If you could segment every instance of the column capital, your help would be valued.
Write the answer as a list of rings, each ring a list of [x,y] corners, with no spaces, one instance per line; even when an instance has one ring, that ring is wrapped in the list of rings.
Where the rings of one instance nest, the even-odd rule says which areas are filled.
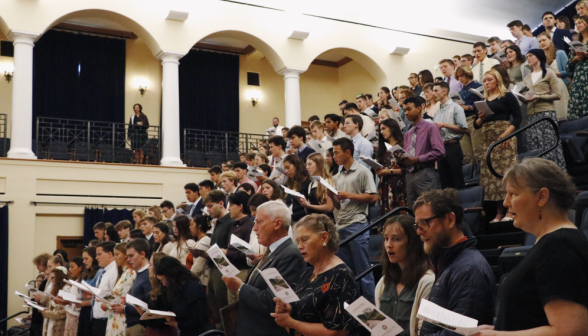
[[[161,50],[155,57],[163,62],[169,61],[174,62],[179,62],[180,59],[186,55],[183,53],[178,53]]]
[[[41,34],[17,30],[11,30],[8,37],[11,40],[15,43],[20,42],[33,44],[36,40]]]
[[[279,71],[278,72],[279,75],[283,75],[286,78],[299,78],[299,75],[305,72],[305,70],[304,70],[293,68],[285,67],[287,68],[284,68]]]

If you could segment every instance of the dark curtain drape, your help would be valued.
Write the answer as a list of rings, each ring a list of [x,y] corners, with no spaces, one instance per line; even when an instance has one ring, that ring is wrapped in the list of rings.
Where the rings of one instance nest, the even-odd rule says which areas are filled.
[[[8,269],[8,248],[9,240],[8,233],[9,235],[8,220],[8,207],[7,205],[0,208],[0,293],[2,293],[0,296],[0,320],[7,318],[7,295]],[[0,326],[0,332],[6,333],[6,323],[2,323]]]
[[[96,223],[103,221],[104,217],[104,212],[102,208],[85,208],[84,215],[84,245],[87,246],[91,240],[95,239],[93,228]]]
[[[239,132],[239,56],[202,51],[192,50],[180,60],[179,73],[180,107],[180,128],[194,128],[208,130]]]
[[[115,39],[54,31],[47,31],[35,45],[33,63],[33,115],[35,124],[37,117],[48,117],[117,122],[124,122],[124,94],[126,55],[126,41],[121,39]]]
[[[120,221],[123,220],[128,220],[132,223],[134,224],[134,222],[132,214],[134,210],[122,209],[114,209],[110,210],[106,209],[104,211],[104,222],[109,222],[115,225]]]

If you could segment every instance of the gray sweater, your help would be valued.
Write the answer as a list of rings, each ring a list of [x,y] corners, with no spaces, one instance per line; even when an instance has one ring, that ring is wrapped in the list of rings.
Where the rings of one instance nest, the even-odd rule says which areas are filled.
[[[136,298],[145,302],[148,302],[149,298],[152,288],[149,277],[149,270],[145,269],[144,271],[138,273],[129,292],[129,294]],[[127,328],[131,327],[138,324],[141,316],[138,312],[134,307],[135,306],[127,305],[125,307],[126,320]]]

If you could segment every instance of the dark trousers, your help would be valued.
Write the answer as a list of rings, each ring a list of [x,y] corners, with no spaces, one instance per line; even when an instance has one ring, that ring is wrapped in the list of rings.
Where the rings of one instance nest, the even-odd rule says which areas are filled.
[[[40,324],[31,324],[30,329],[30,336],[42,336],[43,332],[43,325],[42,323]]]
[[[465,186],[462,168],[463,154],[460,143],[457,141],[454,143],[448,143],[444,145],[445,149],[445,157],[437,162],[439,176],[442,189],[448,188],[463,189]]]
[[[92,322],[92,336],[103,336],[106,334],[107,324],[108,319],[106,318],[102,318],[104,319],[93,319]]]

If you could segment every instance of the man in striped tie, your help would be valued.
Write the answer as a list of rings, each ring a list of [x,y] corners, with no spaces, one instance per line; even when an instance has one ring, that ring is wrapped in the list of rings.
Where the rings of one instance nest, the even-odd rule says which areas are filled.
[[[435,124],[425,120],[422,117],[422,107],[416,97],[410,97],[404,100],[405,117],[412,122],[412,126],[404,135],[404,148],[408,155],[402,158],[400,163],[406,168],[406,182],[408,207],[412,207],[414,203],[421,193],[433,189],[439,188],[439,179],[437,173],[434,168],[436,161],[442,159],[445,155],[445,149],[439,128]]]

